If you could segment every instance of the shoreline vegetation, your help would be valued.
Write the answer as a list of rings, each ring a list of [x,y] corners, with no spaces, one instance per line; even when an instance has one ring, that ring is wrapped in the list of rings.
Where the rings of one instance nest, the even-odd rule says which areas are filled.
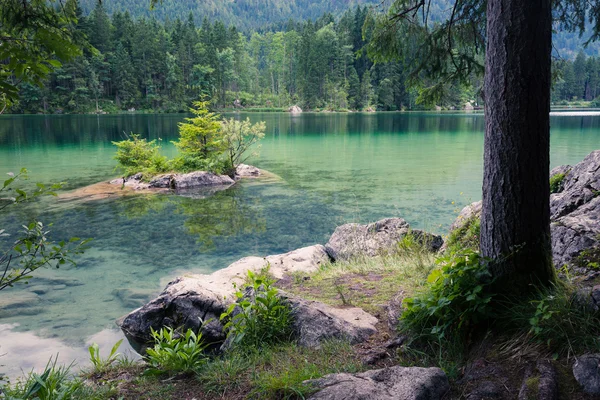
[[[479,107],[472,110],[445,108],[440,109],[430,108],[403,110],[393,110],[389,111],[379,110],[356,110],[346,109],[342,110],[318,109],[307,111],[303,111],[302,114],[326,114],[331,113],[348,114],[413,113],[454,113],[477,114],[483,113],[484,109]],[[19,113],[5,113],[1,116],[16,116],[25,115],[30,116],[35,115],[44,116],[75,115],[83,115],[87,116],[96,115],[138,115],[161,114],[174,114],[189,115],[189,112],[178,112],[154,110],[137,110],[133,111],[119,110],[118,111],[97,113],[96,112],[78,113],[62,113],[58,114],[48,113],[27,114]],[[233,113],[286,113],[292,115],[297,115],[299,114],[290,113],[287,108],[269,107],[256,107],[240,108],[229,107],[225,108],[214,108],[215,112],[228,114]],[[591,102],[577,102],[572,104],[557,104],[551,106],[551,113],[578,111],[600,112],[600,108],[591,104]]]
[[[430,398],[458,399],[468,393],[473,397],[530,398],[590,400],[598,394],[585,363],[598,363],[593,354],[600,350],[597,334],[600,318],[596,297],[600,288],[595,245],[578,252],[586,257],[561,253],[560,263],[556,265],[559,280],[555,288],[535,290],[527,299],[499,298],[487,289],[485,261],[477,256],[480,207],[475,203],[464,208],[452,226],[443,246],[439,237],[411,229],[404,220],[395,217],[367,225],[347,224],[337,228],[325,246],[317,245],[274,256],[245,258],[211,275],[185,276],[172,281],[158,298],[120,320],[121,328],[134,335],[132,327],[142,328],[146,317],[174,321],[174,316],[190,321],[195,312],[205,316],[195,331],[175,322],[169,327],[155,327],[144,333],[150,340],[144,361],[134,361],[118,355],[118,342],[107,356],[93,345],[90,349],[91,367],[72,378],[73,371],[50,361],[45,371],[3,388],[5,399],[21,399],[26,391],[51,389],[82,400],[135,399],[283,399],[318,398],[323,384],[337,388],[336,378],[346,382],[358,373],[400,376],[429,372],[417,379],[420,390],[434,383],[445,392]],[[555,219],[553,237],[574,240],[571,233],[560,233],[574,216],[584,219],[596,202],[597,194],[579,203],[575,195],[589,182],[595,182],[600,172],[600,151],[593,152],[576,166],[557,167],[552,172],[555,189],[550,199]],[[350,325],[342,323],[344,313],[357,309],[370,314],[377,321],[367,340],[352,325],[367,317],[350,317]],[[315,304],[320,313],[338,311],[328,318],[342,318],[332,326],[301,317]],[[203,308],[203,300],[217,311],[222,309],[207,293],[217,293],[223,303],[222,313]],[[215,346],[209,337],[223,335],[224,344]],[[290,321],[305,320],[300,328]],[[571,213],[572,203],[579,204]]]

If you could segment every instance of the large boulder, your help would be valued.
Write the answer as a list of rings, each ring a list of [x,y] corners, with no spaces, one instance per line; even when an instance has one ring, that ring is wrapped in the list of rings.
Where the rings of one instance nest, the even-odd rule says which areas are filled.
[[[298,114],[303,112],[303,111],[299,106],[295,105],[288,108],[288,112],[292,114]]]
[[[117,322],[132,345],[137,350],[142,351],[145,344],[151,340],[150,328],[159,329],[164,326],[181,327],[197,331],[201,329],[206,340],[210,343],[221,343],[224,339],[223,327],[219,320],[220,316],[235,299],[235,284],[240,287],[246,279],[248,270],[258,272],[269,265],[269,274],[280,280],[285,274],[297,272],[308,273],[315,271],[324,263],[329,262],[329,258],[323,246],[315,245],[279,255],[264,257],[247,257],[237,261],[226,268],[207,275],[192,275],[178,278],[168,284],[160,295],[142,307],[135,310]]]
[[[600,395],[600,354],[586,354],[578,358],[573,367],[573,373],[575,378],[582,388],[584,392],[595,395]]]
[[[388,368],[355,374],[342,373],[328,375],[320,379],[307,382],[320,390],[308,399],[315,400],[434,400],[441,399],[450,389],[448,379],[442,370],[438,368],[427,368],[395,366]]]
[[[325,246],[329,255],[336,261],[346,261],[353,258],[365,256],[373,257],[371,256],[383,255],[395,252],[398,248],[398,244],[406,234],[412,233],[419,240],[427,244],[432,251],[437,251],[443,244],[441,237],[416,230],[411,230],[410,226],[404,219],[398,218],[388,218],[367,225],[363,225],[354,223],[347,224],[337,227],[333,234]]]

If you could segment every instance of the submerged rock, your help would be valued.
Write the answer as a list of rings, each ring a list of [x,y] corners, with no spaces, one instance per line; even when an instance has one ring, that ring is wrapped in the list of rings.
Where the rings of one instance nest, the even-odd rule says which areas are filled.
[[[432,400],[441,399],[451,389],[448,380],[444,372],[438,368],[401,367],[397,366],[388,368],[368,371],[363,373],[353,374],[344,373],[328,375],[320,379],[307,382],[320,390],[308,399],[312,400]]]
[[[243,164],[239,164],[236,168],[236,173],[235,171],[236,178],[240,178],[245,177],[253,178],[261,176],[262,174],[260,169],[250,165]]]
[[[346,261],[355,257],[384,255],[395,252],[398,248],[398,244],[406,234],[412,233],[420,241],[427,244],[431,251],[437,251],[443,244],[441,237],[416,230],[411,230],[409,225],[404,219],[398,218],[388,218],[367,225],[363,225],[354,223],[347,224],[337,227],[333,234],[325,246],[330,257],[336,261],[342,260]]]
[[[41,301],[40,297],[36,293],[30,292],[14,292],[16,293],[3,294],[0,297],[0,318],[23,315],[35,315],[40,313],[44,310],[40,307]]]
[[[279,280],[287,273],[300,272],[307,273],[315,271],[323,263],[328,262],[329,258],[323,246],[315,245],[284,254],[265,257],[247,257],[237,261],[226,268],[207,275],[195,275],[178,278],[168,284],[164,291],[156,298],[122,318],[118,323],[134,348],[141,349],[150,339],[150,328],[159,329],[164,326],[181,327],[198,331],[201,327],[205,338],[210,343],[221,343],[224,339],[223,327],[219,320],[220,316],[235,299],[235,284],[241,286],[246,279],[248,270],[257,272],[270,265],[269,273]],[[203,321],[211,321],[202,326]]]

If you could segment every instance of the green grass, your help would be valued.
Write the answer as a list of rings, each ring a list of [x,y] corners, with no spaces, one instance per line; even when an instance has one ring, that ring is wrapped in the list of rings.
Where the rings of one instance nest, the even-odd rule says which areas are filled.
[[[333,306],[350,306],[360,307],[371,313],[376,313],[381,310],[381,306],[387,303],[401,291],[406,295],[411,295],[420,287],[434,267],[435,255],[415,245],[414,247],[401,249],[395,254],[384,256],[359,258],[345,262],[328,263],[321,266],[318,271],[305,280],[303,275],[291,275],[291,282],[284,284],[284,290],[291,292],[307,299],[320,301]]]

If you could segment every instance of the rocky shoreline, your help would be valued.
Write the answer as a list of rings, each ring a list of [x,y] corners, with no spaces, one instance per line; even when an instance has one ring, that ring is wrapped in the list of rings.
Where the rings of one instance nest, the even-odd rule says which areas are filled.
[[[193,275],[178,278],[171,282],[158,297],[119,320],[118,324],[133,345],[141,351],[150,338],[150,328],[157,329],[166,326],[189,328],[202,332],[209,342],[219,344],[226,338],[219,317],[235,299],[233,286],[242,284],[248,271],[258,272],[267,267],[270,275],[279,280],[293,275],[295,279],[310,279],[310,275],[326,264],[344,262],[357,258],[383,255],[397,251],[398,244],[408,233],[432,252],[444,251],[441,236],[411,229],[407,222],[400,218],[389,218],[368,225],[346,224],[337,228],[326,245],[314,245],[282,254],[263,257],[246,257],[217,272],[207,275]],[[581,255],[597,251],[600,239],[600,151],[595,151],[574,167],[566,166],[552,171],[566,174],[560,191],[551,196],[553,253],[557,270],[567,265],[590,280],[598,275],[593,265],[581,265]],[[337,374],[325,377],[314,383],[322,389],[311,398],[320,399],[357,398],[356,393],[366,390],[365,399],[419,398],[436,399],[442,398],[449,388],[447,376],[438,368],[415,368],[392,367],[359,374]],[[378,318],[357,307],[336,308],[316,301],[308,301],[281,291],[293,311],[295,337],[299,345],[318,348],[323,341],[334,338],[347,340],[353,343],[364,342],[377,333],[381,325]],[[451,229],[459,229],[467,220],[480,217],[480,204],[475,203],[464,208]],[[580,381],[578,377],[591,375],[596,380],[596,373],[587,371],[581,372],[583,361],[577,364],[575,376],[582,386],[596,386],[592,383]],[[171,176],[160,181],[170,187],[181,187],[184,178]],[[589,297],[595,300],[594,293],[600,293],[600,286],[589,287]]]

